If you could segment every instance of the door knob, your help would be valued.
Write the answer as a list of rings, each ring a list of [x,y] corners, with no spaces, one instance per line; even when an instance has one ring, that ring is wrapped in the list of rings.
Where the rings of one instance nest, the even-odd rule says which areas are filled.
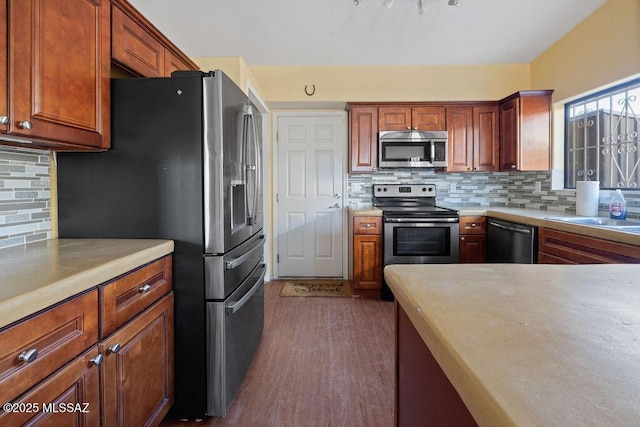
[[[329,207],[330,208],[336,208],[336,209],[341,207],[342,206],[338,203],[335,203],[335,204]]]
[[[333,197],[336,199],[340,199],[341,195],[340,197],[340,194],[336,193]]]

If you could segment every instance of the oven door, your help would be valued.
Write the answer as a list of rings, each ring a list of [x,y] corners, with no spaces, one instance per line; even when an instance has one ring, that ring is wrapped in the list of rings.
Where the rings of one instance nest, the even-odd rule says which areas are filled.
[[[459,218],[385,218],[384,229],[384,241],[383,260],[384,265],[398,264],[458,263],[459,246]]]

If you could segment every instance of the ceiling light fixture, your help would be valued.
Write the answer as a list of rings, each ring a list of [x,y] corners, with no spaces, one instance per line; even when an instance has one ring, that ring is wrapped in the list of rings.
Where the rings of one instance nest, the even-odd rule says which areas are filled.
[[[424,14],[426,10],[426,0],[417,0],[418,10],[418,14]],[[389,9],[393,6],[395,0],[382,0],[383,6]],[[459,6],[462,2],[462,0],[448,0],[448,6]],[[353,0],[354,5],[358,6],[362,0]]]

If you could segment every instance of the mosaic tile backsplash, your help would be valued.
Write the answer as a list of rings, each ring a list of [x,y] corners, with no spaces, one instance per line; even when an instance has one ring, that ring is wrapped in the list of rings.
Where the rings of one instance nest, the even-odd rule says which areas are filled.
[[[473,207],[481,208],[506,206],[546,210],[560,212],[575,213],[576,203],[575,190],[551,190],[551,172],[504,172],[482,173],[448,173],[432,170],[396,170],[392,171],[379,171],[374,174],[354,174],[348,176],[349,195],[348,202],[353,208],[371,206],[372,190],[373,184],[411,183],[436,183],[437,203],[442,206],[454,208]],[[623,190],[627,205],[628,219],[640,219],[640,191]],[[609,199],[613,196],[613,191],[601,190],[599,201],[599,216],[608,216]]]
[[[452,208],[473,207],[483,208],[505,206],[531,208],[570,213],[575,212],[575,190],[551,190],[551,172],[448,173],[432,170],[391,170],[377,172],[373,174],[354,174],[348,176],[349,193],[348,202],[351,207],[362,207],[371,205],[372,185],[378,183],[436,183],[438,204]],[[52,235],[50,213],[51,206],[49,153],[45,151],[5,148],[0,148],[0,248],[41,240],[50,239]],[[623,191],[628,207],[628,219],[640,219],[640,191]],[[607,216],[612,191],[602,190],[600,194],[600,216]]]
[[[0,248],[22,244],[51,238],[50,199],[50,168],[49,153],[44,151],[7,148],[0,148]]]

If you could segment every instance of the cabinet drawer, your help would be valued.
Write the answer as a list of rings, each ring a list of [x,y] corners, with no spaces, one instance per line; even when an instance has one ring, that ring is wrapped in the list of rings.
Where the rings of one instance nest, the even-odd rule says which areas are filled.
[[[0,425],[5,426],[100,426],[100,408],[99,367],[90,361],[98,355],[98,347],[94,347],[14,401],[16,411],[6,412],[0,411]]]
[[[487,234],[487,221],[485,216],[460,216],[460,234]]]
[[[98,340],[98,291],[93,290],[8,327],[0,332],[0,402],[5,403],[10,401],[74,358]],[[24,360],[31,353],[30,361]]]
[[[640,247],[572,233],[548,229],[544,228],[540,228],[538,245],[539,251],[555,258],[553,263],[558,263],[562,261],[575,264],[595,264],[618,263],[640,263]],[[538,263],[549,263],[549,257],[544,257],[543,261],[538,260]]]
[[[382,234],[382,217],[354,217],[354,234],[364,234],[373,235]]]
[[[100,337],[104,338],[149,306],[172,289],[172,269],[171,256],[166,256],[113,281],[99,287],[101,308],[100,313],[101,326]]]

